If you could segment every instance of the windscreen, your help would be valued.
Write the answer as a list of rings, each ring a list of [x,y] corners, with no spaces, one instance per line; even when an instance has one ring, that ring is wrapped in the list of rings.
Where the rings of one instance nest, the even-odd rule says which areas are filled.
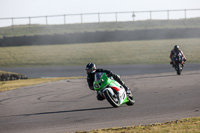
[[[96,73],[95,76],[95,80],[96,82],[100,80],[103,74],[104,73],[99,72],[101,73]]]
[[[181,57],[182,57],[182,55],[180,51],[178,55]]]

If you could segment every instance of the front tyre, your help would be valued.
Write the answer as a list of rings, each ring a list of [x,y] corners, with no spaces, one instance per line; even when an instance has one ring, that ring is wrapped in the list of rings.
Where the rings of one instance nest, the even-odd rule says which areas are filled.
[[[177,65],[176,63],[177,69],[177,75],[181,75],[182,67],[180,63],[178,63]]]
[[[115,97],[113,97],[111,93],[107,90],[105,90],[104,94],[108,102],[114,107],[119,107],[120,106],[117,96]]]

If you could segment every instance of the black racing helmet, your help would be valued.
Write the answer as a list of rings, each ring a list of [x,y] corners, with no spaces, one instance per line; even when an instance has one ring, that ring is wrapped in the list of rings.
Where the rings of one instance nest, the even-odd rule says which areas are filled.
[[[175,51],[178,51],[179,50],[179,46],[177,45],[175,45],[174,48]]]
[[[95,72],[96,70],[96,65],[93,63],[89,63],[87,64],[85,69],[87,74],[90,74]]]

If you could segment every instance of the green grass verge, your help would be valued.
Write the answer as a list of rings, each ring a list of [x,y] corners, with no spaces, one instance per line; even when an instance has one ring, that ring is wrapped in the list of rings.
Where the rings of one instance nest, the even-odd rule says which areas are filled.
[[[200,131],[200,117],[195,117],[197,118],[188,118],[175,121],[168,122],[164,123],[160,123],[147,125],[142,125],[129,127],[115,128],[101,129],[88,131],[84,131],[76,132],[77,133],[199,133]]]
[[[200,43],[200,38],[195,39],[183,39],[161,40],[157,40],[135,41],[113,42],[94,43],[66,45],[67,44],[59,45],[52,45],[32,46],[10,47],[0,47],[0,66],[3,67],[31,66],[64,65],[72,66],[77,65],[84,65],[89,62],[93,62],[97,64],[104,64],[108,65],[119,64],[169,64],[169,55],[171,50],[175,44],[178,44],[185,54],[189,63],[200,63],[200,46],[199,41]]]
[[[18,73],[11,72],[1,71],[0,69],[0,75],[5,74],[10,74],[21,75]]]
[[[57,81],[61,80],[70,79],[84,78],[86,77],[58,77],[56,78],[46,78],[30,79],[20,80],[4,81],[0,81],[0,92],[11,90],[16,89],[22,87],[34,85],[44,83]]]

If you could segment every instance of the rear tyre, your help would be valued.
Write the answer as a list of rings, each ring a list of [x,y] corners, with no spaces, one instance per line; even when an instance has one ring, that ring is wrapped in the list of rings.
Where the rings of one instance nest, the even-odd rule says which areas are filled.
[[[108,102],[114,107],[119,107],[120,106],[117,96],[115,97],[112,96],[108,90],[105,90],[104,94]]]
[[[135,101],[134,96],[133,98],[132,92],[131,94],[127,96],[129,101],[130,102],[125,103],[129,106],[130,106],[134,105]]]

